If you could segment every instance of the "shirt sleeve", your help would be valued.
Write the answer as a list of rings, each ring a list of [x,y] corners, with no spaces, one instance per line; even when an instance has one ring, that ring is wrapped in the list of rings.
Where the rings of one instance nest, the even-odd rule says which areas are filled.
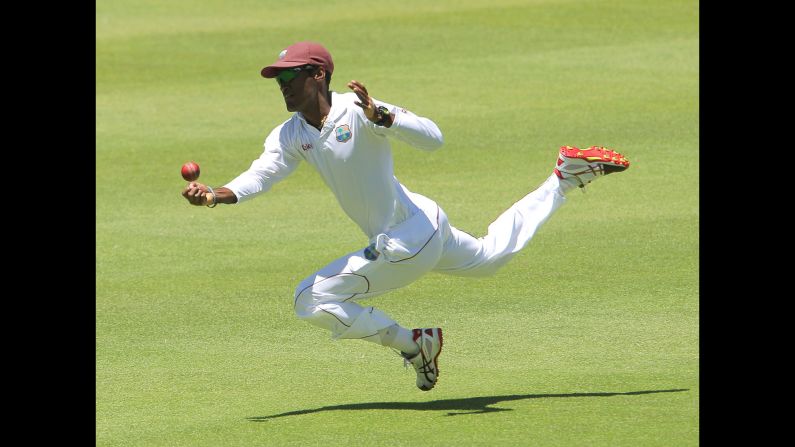
[[[242,173],[224,186],[232,191],[237,198],[237,203],[243,202],[269,190],[274,185],[290,174],[299,165],[301,158],[291,148],[283,124],[272,131],[266,139],[264,145],[264,151],[260,157],[254,160],[248,170]]]
[[[373,99],[377,106],[383,106],[389,109],[394,118],[392,126],[388,128],[383,126],[378,126],[371,122],[375,133],[384,136],[391,136],[412,146],[423,150],[430,151],[436,150],[442,146],[444,141],[442,133],[438,126],[431,120],[427,118],[419,116],[401,107]]]

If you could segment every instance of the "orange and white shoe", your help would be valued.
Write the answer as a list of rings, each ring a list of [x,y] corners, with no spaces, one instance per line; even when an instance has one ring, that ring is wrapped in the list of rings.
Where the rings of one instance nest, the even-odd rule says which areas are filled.
[[[607,175],[616,172],[621,172],[627,169],[630,163],[622,154],[602,146],[592,146],[586,149],[581,149],[571,146],[561,146],[554,173],[561,179],[568,180],[575,186],[582,188],[599,176]]]
[[[443,341],[441,328],[426,328],[424,329],[413,329],[413,338],[420,348],[420,352],[413,356],[409,357],[404,353],[400,353],[404,358],[405,364],[411,364],[414,368],[417,374],[416,384],[419,389],[425,391],[431,390],[435,385],[439,377],[438,362],[438,358],[441,352]]]

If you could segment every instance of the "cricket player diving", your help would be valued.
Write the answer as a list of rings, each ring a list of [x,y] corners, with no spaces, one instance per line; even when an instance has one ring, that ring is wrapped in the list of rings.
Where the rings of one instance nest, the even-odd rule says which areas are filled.
[[[411,190],[394,176],[390,139],[395,138],[423,151],[434,151],[443,145],[443,134],[432,120],[397,105],[374,99],[363,84],[355,79],[346,84],[350,92],[340,93],[329,90],[334,66],[330,53],[320,44],[306,41],[292,44],[280,52],[276,61],[260,70],[263,78],[275,78],[283,96],[287,110],[294,115],[271,131],[264,141],[264,150],[247,170],[223,186],[215,188],[191,181],[181,193],[191,205],[213,207],[219,204],[240,204],[260,195],[294,171],[302,160],[310,164],[319,174],[346,213],[364,233],[363,248],[338,258],[305,278],[295,289],[293,304],[297,318],[330,331],[333,339],[356,339],[369,341],[397,350],[416,371],[416,386],[424,392],[433,389],[439,377],[439,358],[444,341],[441,327],[407,329],[376,307],[363,307],[357,301],[409,285],[431,271],[460,276],[486,276],[494,273],[527,245],[541,225],[565,202],[566,193],[585,186],[598,177],[628,169],[629,161],[619,153],[598,145],[583,149],[571,146],[561,146],[551,174],[538,188],[521,198],[490,223],[486,236],[477,238],[450,225],[443,209],[433,200]]]

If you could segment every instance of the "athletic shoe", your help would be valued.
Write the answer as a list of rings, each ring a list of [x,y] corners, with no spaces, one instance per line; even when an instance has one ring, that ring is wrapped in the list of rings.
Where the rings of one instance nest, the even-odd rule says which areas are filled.
[[[438,365],[438,358],[442,349],[443,341],[442,332],[441,328],[426,328],[424,329],[413,329],[413,338],[420,348],[420,352],[412,356],[402,353],[406,365],[410,363],[414,368],[417,374],[416,384],[419,389],[425,391],[431,390],[437,382],[439,374]]]
[[[629,161],[622,154],[600,146],[592,146],[584,150],[571,146],[561,146],[554,173],[561,179],[570,179],[576,182],[575,185],[581,188],[595,179],[596,177],[626,170],[629,166]]]

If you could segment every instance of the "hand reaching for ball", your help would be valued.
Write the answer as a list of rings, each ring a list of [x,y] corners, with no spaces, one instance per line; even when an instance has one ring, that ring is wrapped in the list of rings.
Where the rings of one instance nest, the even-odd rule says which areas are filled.
[[[212,203],[212,195],[206,185],[196,182],[191,182],[182,190],[182,195],[187,199],[190,204],[198,206],[205,206]]]
[[[228,204],[237,203],[237,198],[234,192],[225,187],[212,188],[195,181],[199,176],[200,170],[198,164],[192,161],[184,164],[181,171],[182,177],[189,182],[182,192],[183,197],[187,199],[190,204],[197,206],[206,206],[213,208],[220,203],[224,203]]]
[[[200,168],[198,164],[192,161],[182,164],[181,172],[182,178],[189,182],[181,194],[193,205],[200,206],[207,205],[212,199],[208,188],[204,185],[194,181],[200,176]]]

